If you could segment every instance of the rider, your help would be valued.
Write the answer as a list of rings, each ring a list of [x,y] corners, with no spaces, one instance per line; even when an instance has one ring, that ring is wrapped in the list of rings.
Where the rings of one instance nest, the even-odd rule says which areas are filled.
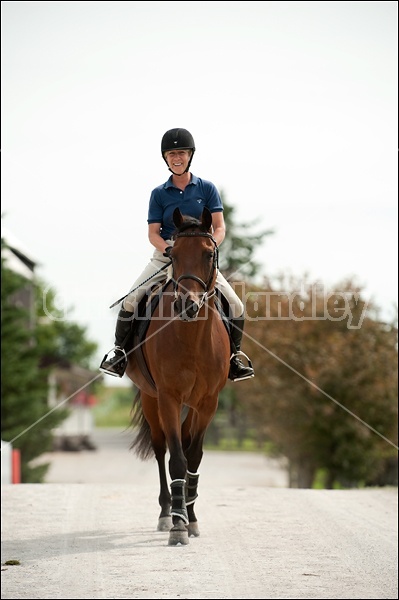
[[[124,348],[129,338],[133,316],[139,302],[143,297],[151,279],[151,284],[166,281],[166,269],[159,270],[170,262],[168,254],[173,243],[171,238],[175,228],[173,221],[173,211],[178,206],[182,213],[199,219],[205,205],[212,214],[213,236],[218,246],[222,243],[225,237],[225,227],[222,200],[214,184],[208,181],[198,178],[189,171],[195,150],[194,140],[190,132],[182,128],[176,128],[167,131],[162,137],[161,146],[162,156],[172,174],[167,181],[154,189],[151,194],[148,213],[148,239],[155,248],[152,258],[125,298],[118,316],[115,335],[115,345],[111,359],[106,354],[100,366],[100,370],[114,376],[122,377],[126,368],[127,360]],[[246,356],[240,351],[244,322],[244,306],[240,299],[222,274],[217,272],[216,286],[229,302],[230,310],[231,338],[235,349],[230,360],[229,378],[233,381],[247,379],[254,376],[254,371],[249,360],[249,366],[244,365],[239,356]]]

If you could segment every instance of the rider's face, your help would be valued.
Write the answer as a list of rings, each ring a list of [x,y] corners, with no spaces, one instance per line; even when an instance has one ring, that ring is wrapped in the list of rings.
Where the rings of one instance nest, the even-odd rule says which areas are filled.
[[[165,158],[167,162],[169,168],[174,172],[179,173],[183,173],[186,169],[192,153],[192,151],[188,149],[186,150],[172,150],[165,152]]]

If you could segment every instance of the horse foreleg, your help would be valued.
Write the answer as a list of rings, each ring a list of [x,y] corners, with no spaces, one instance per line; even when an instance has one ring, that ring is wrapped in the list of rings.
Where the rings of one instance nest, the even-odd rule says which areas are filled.
[[[171,482],[171,487],[172,505],[171,510],[173,525],[170,531],[168,545],[174,545],[181,544],[185,545],[189,543],[188,538],[188,531],[186,526],[188,525],[188,517],[185,499],[185,479],[176,479]]]
[[[169,531],[172,525],[171,510],[171,495],[169,491],[165,467],[166,439],[163,431],[161,427],[158,415],[157,404],[152,397],[142,393],[141,398],[142,410],[150,429],[151,443],[158,466],[160,489],[158,500],[161,510],[158,519],[157,531]]]
[[[158,518],[158,522],[157,531],[169,531],[172,525],[171,508],[171,495],[168,486],[165,465],[165,445],[162,452],[155,451],[155,454],[158,465],[160,486],[160,492],[158,500],[161,508],[161,511]]]
[[[195,411],[191,408],[189,408],[181,427],[181,440],[184,454],[187,456],[187,451],[191,443],[191,432],[193,419],[195,418]]]
[[[186,502],[189,520],[187,528],[190,537],[198,537],[200,534],[197,518],[194,509],[195,502],[198,497],[198,492],[199,474],[198,470],[203,456],[203,443],[206,430],[211,420],[216,409],[217,403],[211,402],[208,414],[200,415],[197,413],[193,417],[191,425],[191,442],[186,452],[187,460],[186,491]]]
[[[192,473],[189,471],[187,471],[185,492],[186,498],[186,503],[189,521],[187,528],[189,537],[198,537],[200,534],[197,519],[194,510],[194,503],[198,496],[198,487],[199,473]]]
[[[187,462],[182,447],[180,431],[180,416],[178,410],[173,410],[177,406],[174,404],[168,404],[168,411],[166,416],[161,415],[163,426],[165,433],[170,455],[169,466],[169,472],[171,479],[171,511],[173,526],[170,531],[169,540],[168,545],[188,544],[188,532],[186,526],[189,522],[186,504],[186,499],[185,494]],[[159,404],[163,409],[165,405],[160,400]]]
[[[188,531],[189,537],[199,537],[199,531],[196,517],[194,511],[194,503],[198,495],[197,491],[198,485],[199,473],[193,473],[189,470],[191,465],[188,462],[188,469],[186,475],[186,483],[185,490],[186,504],[189,522],[186,526]],[[191,442],[192,429],[195,424],[195,411],[190,409],[185,420],[182,425],[182,442],[183,448],[186,458]]]

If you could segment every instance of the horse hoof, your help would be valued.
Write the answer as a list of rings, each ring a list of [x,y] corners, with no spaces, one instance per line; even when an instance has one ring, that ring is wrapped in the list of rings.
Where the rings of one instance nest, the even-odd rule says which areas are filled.
[[[191,537],[199,537],[200,535],[199,527],[197,522],[192,522],[187,525],[186,526],[188,532],[188,536]]]
[[[171,529],[169,536],[168,545],[173,546],[180,544],[185,545],[189,544],[189,540],[188,531],[185,525],[181,526],[176,526]]]
[[[166,517],[159,517],[158,522],[157,531],[170,531],[170,530],[172,526],[172,519],[171,515]]]

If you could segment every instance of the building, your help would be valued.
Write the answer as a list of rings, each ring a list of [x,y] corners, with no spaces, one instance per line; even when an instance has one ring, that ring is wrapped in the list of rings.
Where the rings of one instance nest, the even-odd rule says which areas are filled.
[[[58,405],[69,409],[69,415],[53,433],[55,449],[70,450],[79,450],[83,449],[94,450],[95,446],[91,439],[94,425],[92,409],[96,401],[91,384],[93,380],[99,381],[98,373],[91,371],[80,366],[64,362],[61,364],[50,360],[45,363],[50,371],[48,384],[48,404],[51,409]],[[20,275],[26,280],[26,284],[15,295],[15,304],[28,310],[29,318],[28,327],[33,331],[35,324],[35,270],[39,263],[16,237],[6,228],[2,227],[1,237],[5,245],[2,249],[2,255],[6,267]]]

